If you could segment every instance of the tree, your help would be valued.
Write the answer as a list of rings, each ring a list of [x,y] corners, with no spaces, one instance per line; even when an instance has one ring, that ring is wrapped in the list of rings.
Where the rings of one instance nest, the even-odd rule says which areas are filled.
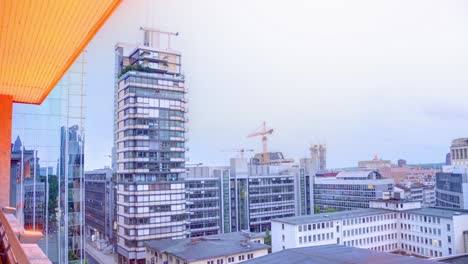
[[[324,212],[327,213],[336,212],[336,209],[332,208],[326,208]]]
[[[314,212],[315,214],[319,214],[320,213],[320,209],[316,204],[314,207]]]

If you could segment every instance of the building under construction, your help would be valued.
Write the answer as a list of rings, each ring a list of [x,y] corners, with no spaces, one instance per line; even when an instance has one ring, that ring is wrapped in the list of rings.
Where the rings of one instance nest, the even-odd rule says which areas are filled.
[[[325,171],[327,167],[326,164],[326,155],[327,149],[326,144],[313,144],[315,145],[311,145],[310,149],[311,153],[312,163],[316,171]]]

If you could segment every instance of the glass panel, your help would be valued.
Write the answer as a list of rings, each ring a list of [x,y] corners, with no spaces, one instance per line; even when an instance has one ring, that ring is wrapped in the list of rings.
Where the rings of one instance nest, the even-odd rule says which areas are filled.
[[[38,244],[53,263],[84,263],[83,217],[83,191],[82,187],[84,163],[83,153],[84,149],[84,119],[85,73],[86,61],[83,53],[41,105],[34,105],[14,104],[13,115],[12,142],[12,162],[10,206],[17,208],[16,215],[26,229],[41,231],[46,235]]]

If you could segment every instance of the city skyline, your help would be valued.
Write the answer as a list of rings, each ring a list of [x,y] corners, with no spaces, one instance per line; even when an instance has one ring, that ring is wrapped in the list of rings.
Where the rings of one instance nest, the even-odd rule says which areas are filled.
[[[124,1],[87,48],[89,54],[87,126],[88,141],[86,169],[94,169],[109,165],[112,140],[113,47],[118,42],[137,42],[141,37],[138,28],[145,25],[181,33],[173,45],[182,52],[190,103],[189,163],[226,164],[231,154],[220,150],[241,147],[252,148],[261,153],[261,140],[245,138],[264,121],[275,130],[269,141],[270,150],[284,152],[287,156],[296,158],[309,157],[309,144],[324,143],[328,145],[329,167],[353,167],[358,160],[369,159],[375,154],[393,161],[403,157],[410,163],[443,162],[451,140],[468,134],[468,129],[461,121],[468,116],[463,100],[468,93],[464,87],[468,82],[465,72],[468,66],[467,37],[463,33],[467,9],[459,8],[462,2],[386,1],[377,3],[368,1],[328,3],[299,3],[284,5],[259,1],[246,3],[220,3],[205,1],[195,3],[182,1]],[[269,6],[268,12],[260,12],[265,5]]]

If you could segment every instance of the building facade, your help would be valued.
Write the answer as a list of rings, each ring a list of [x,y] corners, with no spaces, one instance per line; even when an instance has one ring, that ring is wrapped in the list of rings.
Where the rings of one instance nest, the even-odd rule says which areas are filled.
[[[269,155],[271,161],[269,165],[258,165],[257,159],[237,158],[230,159],[231,165],[227,167],[215,167],[201,166],[188,168],[185,183],[187,191],[187,210],[189,214],[189,223],[191,237],[242,231],[263,232],[271,228],[270,219],[293,216],[299,214],[300,198],[298,177],[299,173],[298,166],[289,161],[282,163],[274,157],[282,157],[282,155]]]
[[[169,45],[162,47],[161,35],[169,39],[175,34],[142,28],[143,36],[143,45],[139,45],[130,52],[121,44],[116,46],[115,127],[115,151],[117,174],[117,249],[119,256],[119,263],[145,263],[145,241],[166,238],[183,238],[189,235],[186,205],[185,170],[185,157],[186,105],[184,79],[181,70],[181,54],[171,49]]]
[[[299,196],[297,187],[298,175],[298,171],[297,166],[289,162],[281,163],[279,160],[271,159],[268,165],[259,165],[253,160],[249,161],[244,158],[236,158],[231,160],[230,184],[229,188],[231,209],[230,211],[231,221],[231,232],[245,230],[252,232],[263,232],[271,228],[271,219],[293,216],[298,213],[297,202]],[[268,155],[271,157],[282,157],[282,155]]]
[[[40,174],[39,158],[37,156],[37,151],[25,149],[22,144],[21,140],[18,135],[12,147],[11,152],[10,175],[10,206],[16,209],[16,216],[25,229],[30,230],[44,231],[45,227],[45,184]]]
[[[114,183],[112,178],[113,174],[111,168],[104,168],[85,172],[85,223],[86,235],[89,243],[101,250],[103,250],[112,245],[114,241],[114,224],[115,196]]]
[[[459,138],[453,140],[450,149],[450,157],[451,165],[461,165],[468,166],[468,138]]]
[[[382,198],[385,192],[393,191],[394,181],[391,179],[384,179],[379,172],[370,170],[359,170],[357,171],[344,171],[340,172],[334,177],[315,177],[314,184],[314,205],[322,212],[329,208],[337,210],[348,210],[362,208],[369,208],[369,201],[370,201]]]
[[[464,166],[444,166],[443,171],[436,174],[436,203],[437,207],[468,209],[468,167]]]
[[[464,234],[468,229],[468,211],[431,208],[421,208],[420,202],[396,200],[389,200],[371,201],[371,208],[306,216],[302,216],[272,220],[272,251],[277,252],[285,249],[303,247],[335,244],[388,252],[400,252],[411,255],[430,258],[466,253],[465,245],[468,241]]]
[[[225,210],[229,215],[229,198],[222,194],[225,189],[222,183],[229,180],[229,167],[187,167],[187,175],[185,179],[185,185],[187,190],[187,194],[189,218],[190,236],[195,237],[224,233],[225,229],[224,225],[229,228],[229,222],[225,222],[224,214]]]

